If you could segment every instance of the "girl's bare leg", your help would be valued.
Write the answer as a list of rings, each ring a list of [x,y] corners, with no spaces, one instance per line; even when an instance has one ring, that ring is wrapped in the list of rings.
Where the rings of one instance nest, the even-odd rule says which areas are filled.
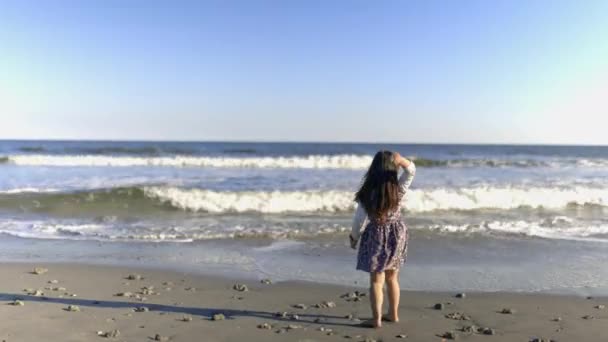
[[[370,298],[371,306],[373,317],[373,326],[377,328],[381,327],[382,323],[382,316],[383,294],[383,290],[385,278],[384,272],[371,272],[370,275]]]
[[[385,270],[387,285],[389,304],[388,320],[395,322],[399,322],[398,310],[399,306],[400,296],[400,291],[398,275],[398,270],[397,269],[393,270]]]

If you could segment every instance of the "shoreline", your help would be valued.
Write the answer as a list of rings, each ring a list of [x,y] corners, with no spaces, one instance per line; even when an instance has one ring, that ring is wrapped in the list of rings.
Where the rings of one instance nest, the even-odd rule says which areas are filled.
[[[266,277],[279,281],[308,281],[316,283],[367,288],[368,275],[355,269],[356,252],[349,248],[342,237],[307,240],[240,239],[208,240],[195,243],[153,242],[107,242],[87,240],[33,239],[4,236],[0,241],[0,260],[11,263],[44,263],[48,261],[68,265],[74,261],[86,265],[129,267],[139,269],[183,272],[195,275],[256,281]],[[606,244],[540,239],[495,238],[482,236],[460,237],[422,234],[418,232],[413,237],[409,258],[400,275],[402,289],[410,291],[459,292],[498,292],[571,295],[580,296],[608,296],[608,269],[601,266],[607,261]]]
[[[608,297],[587,298],[577,296],[525,293],[487,292],[466,294],[466,298],[454,298],[455,293],[412,291],[402,291],[400,309],[401,323],[388,324],[378,330],[358,327],[359,319],[368,319],[370,314],[368,297],[352,295],[354,291],[368,292],[355,287],[291,281],[266,284],[254,280],[222,277],[138,267],[89,265],[72,263],[45,263],[12,262],[0,264],[0,322],[0,341],[60,341],[105,340],[126,341],[158,338],[165,341],[194,341],[204,334],[206,341],[325,341],[344,340],[347,336],[354,341],[375,340],[379,341],[402,340],[398,335],[407,335],[406,341],[442,341],[441,335],[449,331],[457,334],[459,340],[528,341],[538,338],[547,338],[559,341],[595,341],[606,334],[604,327],[608,314],[602,305],[608,305]],[[493,330],[493,337],[470,331],[472,325]],[[31,273],[37,266],[48,270],[41,275]],[[234,290],[236,284],[245,284],[247,291]],[[97,336],[112,333],[117,330],[119,334],[115,337]],[[20,299],[24,305],[9,305]],[[441,304],[442,310],[435,310],[435,304]],[[504,309],[510,309],[513,313],[500,313]],[[304,303],[305,309],[293,307]],[[126,279],[131,274],[135,279]]]

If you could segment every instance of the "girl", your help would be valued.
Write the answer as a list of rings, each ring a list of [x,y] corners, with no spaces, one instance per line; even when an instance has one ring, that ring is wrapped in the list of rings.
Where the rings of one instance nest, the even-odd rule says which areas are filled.
[[[370,297],[373,321],[368,323],[375,328],[380,328],[382,323],[383,286],[386,279],[388,285],[389,313],[383,319],[393,322],[399,322],[398,309],[400,292],[398,280],[398,271],[401,265],[406,260],[408,237],[407,229],[401,218],[400,204],[415,175],[415,166],[413,162],[402,157],[399,153],[387,151],[380,151],[375,156],[369,169],[363,179],[362,185],[354,198],[358,205],[354,217],[350,239],[351,247],[355,249],[360,236],[361,240],[358,253],[357,269],[370,273]],[[398,178],[398,171],[401,166],[404,170],[403,174]],[[363,233],[359,234],[364,226]]]

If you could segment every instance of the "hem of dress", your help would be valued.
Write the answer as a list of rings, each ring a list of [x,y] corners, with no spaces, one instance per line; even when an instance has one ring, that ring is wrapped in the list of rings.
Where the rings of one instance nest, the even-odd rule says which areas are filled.
[[[400,270],[402,265],[398,266],[389,268],[386,268],[380,271],[374,271],[361,268],[357,267],[356,268],[357,271],[362,271],[368,273],[376,273],[388,271],[395,270]]]

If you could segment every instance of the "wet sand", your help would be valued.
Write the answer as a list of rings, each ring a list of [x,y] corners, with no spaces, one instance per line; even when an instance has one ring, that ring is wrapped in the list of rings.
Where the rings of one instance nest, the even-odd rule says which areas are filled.
[[[457,340],[472,341],[532,341],[536,338],[559,341],[608,341],[608,308],[608,298],[594,298],[533,294],[493,293],[466,293],[465,298],[457,298],[454,293],[415,292],[403,291],[400,311],[401,323],[385,323],[382,329],[375,330],[358,326],[360,321],[370,318],[369,299],[364,289],[300,282],[264,283],[157,270],[71,264],[35,264],[9,263],[0,266],[0,341],[11,342],[48,341],[350,341],[439,341],[456,335]]]

